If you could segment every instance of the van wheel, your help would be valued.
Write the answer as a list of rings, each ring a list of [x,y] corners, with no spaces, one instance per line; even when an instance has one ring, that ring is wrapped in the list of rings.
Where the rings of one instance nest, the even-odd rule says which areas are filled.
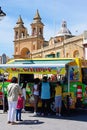
[[[55,106],[55,102],[53,100],[50,104],[50,108],[52,112],[56,112]]]

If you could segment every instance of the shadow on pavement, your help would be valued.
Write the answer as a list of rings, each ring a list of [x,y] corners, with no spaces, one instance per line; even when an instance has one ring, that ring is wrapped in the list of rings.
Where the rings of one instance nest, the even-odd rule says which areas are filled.
[[[44,123],[44,122],[37,120],[24,120],[20,122],[17,123],[20,125],[36,125],[39,124],[37,125]]]
[[[45,116],[47,115],[44,116],[42,116],[40,115],[36,117],[40,119],[41,118],[51,118],[55,119],[68,120],[78,121],[82,121],[87,122],[87,110],[74,110],[76,111],[71,111],[67,113],[63,113],[61,116],[61,117],[54,115],[56,114],[52,114],[49,116]]]

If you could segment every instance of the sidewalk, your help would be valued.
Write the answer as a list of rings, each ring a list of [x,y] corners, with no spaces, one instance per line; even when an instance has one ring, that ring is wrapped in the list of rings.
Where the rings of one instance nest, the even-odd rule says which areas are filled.
[[[3,130],[72,130],[76,129],[77,130],[77,129],[81,130],[84,129],[82,130],[87,130],[87,117],[84,113],[84,115],[76,115],[68,117],[57,117],[54,115],[52,115],[48,117],[40,117],[42,116],[35,117],[34,118],[33,113],[30,112],[22,113],[22,119],[25,121],[20,122],[19,121],[17,125],[15,125],[7,124],[7,113],[3,113],[2,109],[1,111],[0,109],[0,129]]]
[[[22,117],[23,121],[17,123],[19,124],[15,125],[7,124],[7,113],[3,113],[2,109],[1,111],[0,109],[0,129],[3,130],[33,130],[31,129],[36,130],[40,130],[41,127],[44,122],[43,123],[43,119],[38,119],[38,117],[33,117],[33,113],[25,112],[27,113],[22,113]]]
[[[3,113],[2,109],[1,111],[0,109],[0,126],[1,130],[46,130],[44,129],[48,130],[53,130],[55,128],[52,127],[49,129],[50,125],[48,124],[52,124],[51,125],[53,124],[49,122],[51,121],[54,122],[55,121],[55,117],[54,119],[50,119],[50,115],[49,117],[34,116],[33,113],[27,111],[24,113],[22,113],[22,117],[23,121],[19,122],[18,121],[16,125],[7,124],[7,118],[8,114],[7,113]]]

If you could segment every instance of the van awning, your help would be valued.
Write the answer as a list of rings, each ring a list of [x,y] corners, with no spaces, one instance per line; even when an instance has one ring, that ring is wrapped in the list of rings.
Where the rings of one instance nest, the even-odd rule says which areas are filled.
[[[11,73],[9,72],[16,73],[35,73],[50,74],[57,74],[61,69],[65,67],[65,66],[64,62],[63,64],[0,64],[0,72],[2,73],[6,72]]]
[[[59,65],[64,64],[66,64],[74,60],[73,58],[42,58],[38,59],[15,59],[8,62],[7,64],[37,64],[35,65],[40,64],[38,65],[43,64],[47,64],[45,65],[50,64],[61,64]]]

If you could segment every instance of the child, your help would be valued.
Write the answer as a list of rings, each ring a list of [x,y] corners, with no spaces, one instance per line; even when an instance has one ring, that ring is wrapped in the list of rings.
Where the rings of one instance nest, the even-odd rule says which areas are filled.
[[[59,81],[58,83],[57,81],[57,86],[55,88],[55,105],[56,111],[56,115],[61,116],[61,112],[62,98],[62,88]]]
[[[19,94],[17,103],[16,112],[16,121],[23,121],[21,118],[21,112],[23,108],[24,99],[22,95],[21,97],[21,94]]]

